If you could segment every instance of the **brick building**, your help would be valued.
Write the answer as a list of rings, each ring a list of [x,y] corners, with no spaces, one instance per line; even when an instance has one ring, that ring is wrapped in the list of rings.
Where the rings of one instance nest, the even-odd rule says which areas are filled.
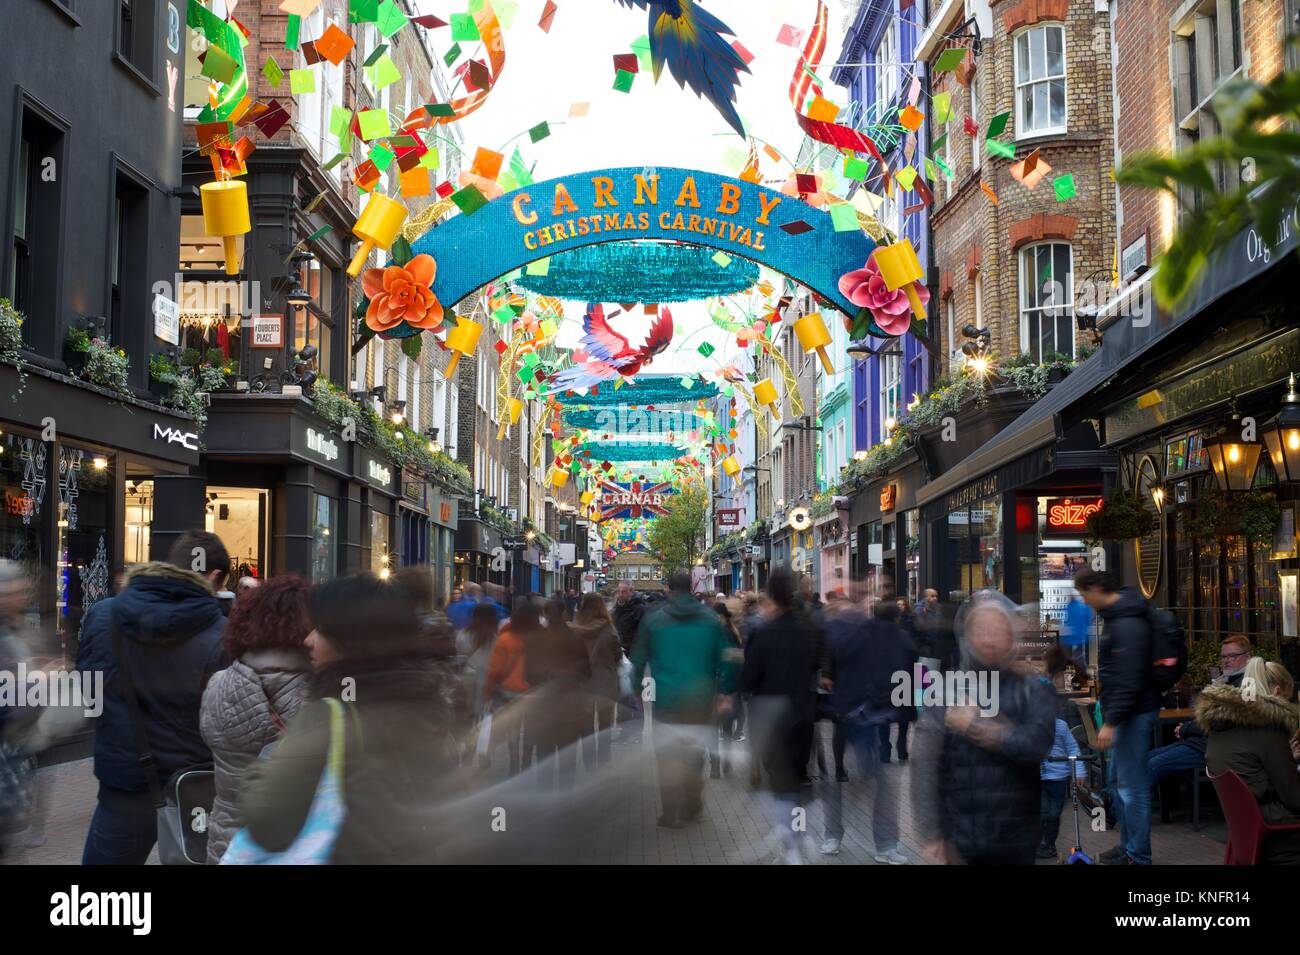
[[[1115,255],[1112,114],[1108,12],[1093,0],[1003,0],[987,4],[943,3],[935,12],[915,54],[931,66],[931,94],[951,94],[952,110],[947,123],[930,125],[931,141],[954,174],[941,180],[930,215],[934,257],[940,268],[938,295],[930,310],[943,346],[943,369],[949,374],[960,364],[961,330],[967,323],[991,330],[991,352],[1002,362],[1026,351],[1041,362],[1054,352],[1075,359],[1080,349],[1070,304],[1086,282],[1109,284]],[[1033,190],[1013,178],[1010,166],[1036,152],[1052,169]],[[1015,160],[991,155],[983,144],[991,119],[1010,112],[1005,132],[997,138],[1015,146]],[[957,45],[972,49],[957,71],[936,73],[933,68],[941,52]],[[1052,178],[1071,173],[1077,194],[1066,201],[1056,201]],[[978,52],[966,23],[969,15],[981,28]],[[997,197],[995,203],[982,187],[988,186]]]

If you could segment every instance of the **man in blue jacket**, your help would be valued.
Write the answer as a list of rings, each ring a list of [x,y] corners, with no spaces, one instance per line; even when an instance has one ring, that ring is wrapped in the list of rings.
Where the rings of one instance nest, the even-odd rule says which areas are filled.
[[[1075,577],[1075,585],[1084,601],[1104,620],[1099,655],[1100,700],[1104,722],[1098,734],[1101,749],[1113,749],[1114,797],[1121,830],[1121,845],[1100,856],[1102,864],[1151,864],[1150,827],[1150,781],[1147,764],[1160,708],[1160,694],[1154,684],[1152,670],[1153,652],[1148,603],[1134,587],[1120,588],[1112,574],[1087,570]]]
[[[99,782],[98,801],[83,852],[83,864],[144,864],[157,841],[156,816],[147,769],[142,765],[119,667],[127,663],[158,778],[163,785],[177,770],[211,764],[211,753],[201,737],[199,719],[201,696],[210,676],[231,663],[223,641],[225,621],[216,593],[229,574],[229,555],[217,535],[201,531],[183,533],[171,549],[168,561],[142,564],[130,571],[123,591],[92,606],[83,617],[77,663],[79,671],[104,673],[104,705],[95,729],[94,772]]]

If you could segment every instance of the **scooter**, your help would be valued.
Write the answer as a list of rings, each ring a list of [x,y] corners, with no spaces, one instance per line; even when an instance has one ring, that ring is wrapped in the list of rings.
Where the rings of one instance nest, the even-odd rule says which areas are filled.
[[[1096,861],[1082,848],[1081,830],[1079,814],[1080,804],[1077,771],[1077,763],[1080,761],[1096,763],[1100,760],[1095,756],[1067,755],[1069,756],[1049,756],[1047,761],[1068,761],[1070,765],[1069,779],[1076,835],[1075,842],[1063,860],[1063,864],[1071,864],[1094,865]]]

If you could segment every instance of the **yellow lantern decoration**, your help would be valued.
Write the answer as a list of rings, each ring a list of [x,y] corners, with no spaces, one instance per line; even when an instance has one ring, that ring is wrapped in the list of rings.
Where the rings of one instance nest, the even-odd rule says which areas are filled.
[[[904,238],[891,245],[877,247],[874,253],[875,260],[881,276],[890,291],[901,288],[905,291],[915,317],[921,320],[926,319],[926,310],[913,283],[924,280],[924,273],[916,253],[909,239]]]
[[[346,273],[353,278],[359,275],[367,258],[376,247],[387,252],[399,234],[409,212],[400,202],[376,192],[371,197],[353,228],[354,234],[362,240],[362,245],[353,258]]]
[[[819,312],[813,312],[796,321],[794,325],[794,330],[805,353],[816,351],[827,374],[834,374],[834,369],[826,349],[832,340],[829,332]]]
[[[779,417],[779,398],[775,387],[770,378],[766,378],[754,385],[753,396],[756,402],[762,405],[767,406],[772,414]]]
[[[483,325],[467,319],[462,318],[457,325],[449,330],[446,337],[446,345],[453,353],[447,367],[444,372],[444,377],[449,380],[454,373],[461,355],[473,353],[483,330]]]
[[[508,417],[503,417],[499,425],[497,436],[499,440],[504,437],[506,430],[509,425],[517,424],[521,415],[523,404],[522,400],[511,397],[508,403]]]
[[[569,476],[569,472],[565,469],[558,467],[553,467],[551,477],[551,485],[557,489],[563,488],[567,483]]]
[[[741,467],[733,456],[728,456],[722,462],[722,467],[725,473],[732,478],[736,478],[741,473]]]
[[[584,507],[589,506],[593,501],[595,497],[595,492],[590,490],[583,492],[580,499],[581,503]]]
[[[226,275],[238,274],[239,269],[236,242],[236,237],[251,231],[246,184],[243,180],[227,180],[202,184],[200,191],[205,232],[210,236],[223,238]]]

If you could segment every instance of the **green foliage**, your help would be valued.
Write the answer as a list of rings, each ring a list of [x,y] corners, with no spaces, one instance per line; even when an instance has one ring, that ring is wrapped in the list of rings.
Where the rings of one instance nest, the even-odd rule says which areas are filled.
[[[92,338],[85,352],[85,364],[77,376],[92,383],[128,397],[131,393],[129,382],[129,361],[123,349],[114,349],[106,339]]]
[[[69,351],[76,353],[89,353],[92,340],[88,331],[78,327],[70,327],[67,332],[65,338],[65,345]]]
[[[1209,486],[1199,492],[1193,509],[1183,515],[1183,531],[1195,540],[1243,534],[1255,544],[1271,544],[1281,516],[1275,493],[1269,490],[1257,490],[1230,493],[1222,491],[1216,486]]]
[[[201,432],[206,424],[208,412],[208,400],[196,376],[191,373],[177,374],[171,383],[173,387],[171,393],[163,399],[162,404],[192,418]]]
[[[174,359],[168,354],[159,352],[151,354],[149,361],[149,374],[151,380],[166,384],[175,384],[181,371]]]
[[[1188,664],[1187,675],[1193,687],[1201,688],[1209,684],[1211,680],[1210,669],[1219,667],[1220,661],[1219,656],[1220,652],[1218,640],[1210,638],[1191,639],[1188,651]]]
[[[670,498],[665,512],[650,523],[647,542],[651,552],[658,555],[660,565],[665,573],[691,568],[702,555],[707,506],[706,492],[700,487],[687,487]]]
[[[480,505],[480,515],[485,522],[495,527],[504,533],[513,535],[516,531],[515,525],[503,511],[484,501]]]
[[[1277,235],[1283,216],[1300,194],[1300,136],[1295,123],[1300,114],[1300,72],[1286,71],[1264,84],[1242,75],[1225,82],[1213,98],[1213,109],[1221,124],[1221,135],[1202,140],[1175,155],[1147,154],[1130,156],[1116,172],[1117,182],[1170,192],[1183,206],[1183,219],[1169,247],[1159,258],[1153,284],[1159,303],[1170,309],[1194,287],[1211,254],[1252,223],[1267,240]],[[1216,168],[1220,163],[1239,169],[1246,160],[1253,164],[1256,182],[1245,182],[1230,192],[1217,191]],[[1201,201],[1198,209],[1191,198],[1198,193]]]
[[[207,365],[220,368],[225,366],[227,360],[223,351],[219,348],[214,347],[207,350],[205,355],[204,360]]]
[[[533,533],[535,542],[546,552],[554,545],[554,539],[540,528],[536,524],[530,517],[525,516],[521,522],[521,527],[525,534],[529,532]]]
[[[717,540],[704,554],[705,559],[711,561],[719,558],[727,552],[742,545],[745,541],[745,531],[739,530],[730,533]]]
[[[25,389],[27,381],[26,362],[21,358],[22,338],[22,326],[25,320],[24,316],[14,308],[9,299],[0,297],[0,362],[12,365],[17,369],[19,382],[18,390],[10,397],[15,402]]]
[[[1087,517],[1087,538],[1089,542],[1134,540],[1145,536],[1158,527],[1158,518],[1146,505],[1144,500],[1137,493],[1116,490],[1100,509]]]
[[[202,360],[202,355],[196,348],[187,348],[181,350],[179,357],[179,363],[181,367],[194,367],[200,364]]]

